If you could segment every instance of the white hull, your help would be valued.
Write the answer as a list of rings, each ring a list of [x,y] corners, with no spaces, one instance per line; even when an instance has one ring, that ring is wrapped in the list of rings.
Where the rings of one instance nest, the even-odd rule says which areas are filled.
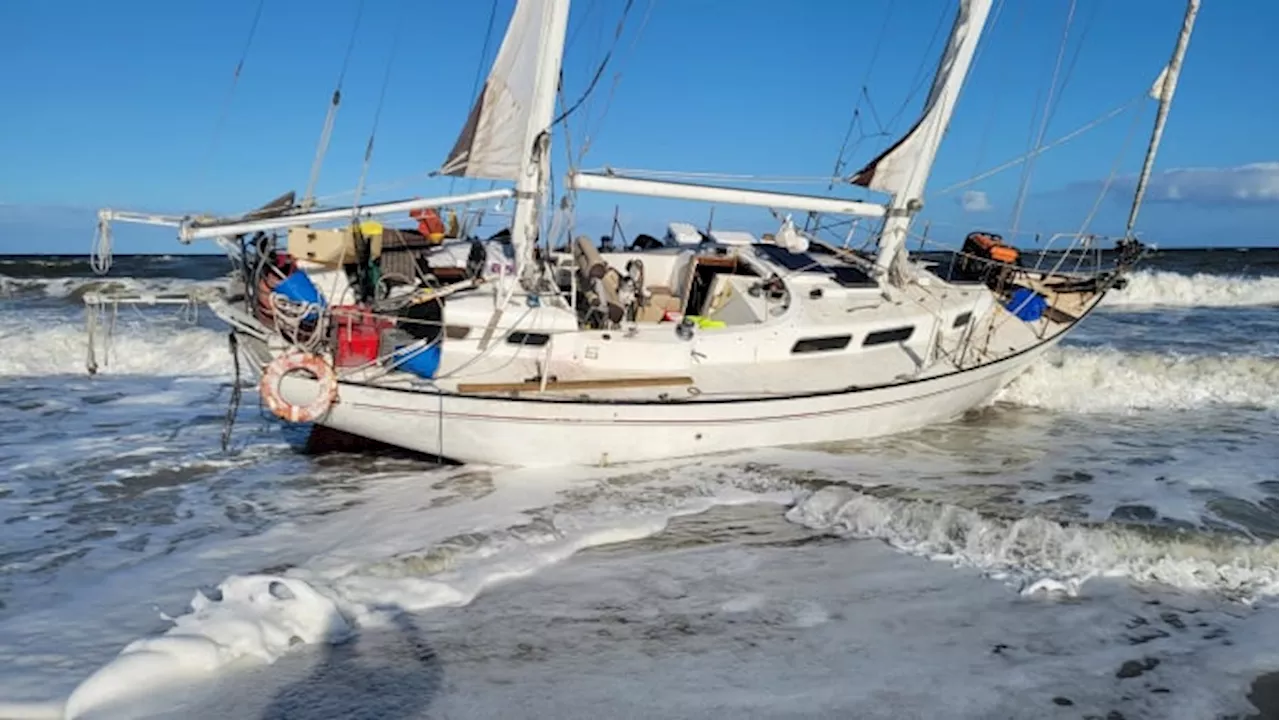
[[[471,397],[342,382],[338,399],[320,424],[400,447],[466,462],[526,466],[595,465],[695,456],[745,449],[849,440],[891,434],[957,418],[991,398],[1061,338],[1062,333],[1004,360],[941,376],[883,387],[763,400],[619,403]],[[305,398],[314,393],[312,380],[290,375],[282,388],[283,395]]]

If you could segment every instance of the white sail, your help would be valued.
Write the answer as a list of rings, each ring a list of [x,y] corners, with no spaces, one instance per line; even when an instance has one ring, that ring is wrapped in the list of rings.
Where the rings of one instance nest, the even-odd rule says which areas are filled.
[[[518,0],[492,68],[455,145],[440,171],[445,175],[501,180],[516,180],[523,157],[528,157],[531,149],[525,146],[526,130],[534,107],[540,45],[547,33],[547,26],[553,22],[554,0]]]
[[[914,127],[901,139],[851,178],[852,183],[874,190],[897,195],[906,194],[910,200],[919,198],[967,74],[984,24],[991,6],[991,0],[962,0],[947,48],[942,57],[922,115]]]
[[[849,179],[854,184],[893,195],[881,234],[876,265],[896,285],[902,279],[901,264],[905,256],[902,252],[912,216],[920,209],[922,196],[930,171],[968,72],[991,7],[991,0],[961,0],[947,47],[943,54],[921,117],[904,137]]]

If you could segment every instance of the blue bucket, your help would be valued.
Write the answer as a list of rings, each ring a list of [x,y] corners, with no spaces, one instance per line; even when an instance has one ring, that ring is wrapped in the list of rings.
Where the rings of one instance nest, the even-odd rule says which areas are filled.
[[[441,358],[441,348],[438,342],[424,348],[418,343],[397,347],[390,360],[390,364],[397,369],[409,372],[423,378],[430,379],[434,377],[438,369]]]
[[[312,304],[324,307],[324,301],[316,287],[305,272],[298,270],[292,273],[278,285],[272,291],[295,302]]]

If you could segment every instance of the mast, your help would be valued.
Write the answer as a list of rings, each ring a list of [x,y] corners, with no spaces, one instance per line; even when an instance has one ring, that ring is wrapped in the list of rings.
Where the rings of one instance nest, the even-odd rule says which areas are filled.
[[[922,207],[923,192],[939,146],[948,126],[992,5],[991,0],[961,0],[947,46],[941,58],[924,111],[916,125],[901,139],[851,178],[851,183],[893,195],[882,227],[876,265],[896,285],[902,274],[890,271],[905,258],[904,247],[911,219]]]
[[[1182,65],[1201,0],[1189,0],[1183,22],[1170,62],[1162,71],[1152,88],[1152,96],[1160,101],[1151,137],[1137,185],[1128,218],[1124,238],[1131,238],[1136,222],[1162,136]]]

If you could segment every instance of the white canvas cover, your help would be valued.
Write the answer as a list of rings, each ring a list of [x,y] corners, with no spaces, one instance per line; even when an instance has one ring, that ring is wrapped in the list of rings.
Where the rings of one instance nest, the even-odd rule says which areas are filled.
[[[754,244],[758,241],[752,233],[745,231],[715,229],[710,232],[710,237],[716,242],[727,245],[749,245]]]
[[[668,226],[668,231],[667,236],[677,244],[682,246],[689,245],[697,245],[701,243],[702,239],[702,235],[698,229],[691,224],[682,222],[671,222]]]

